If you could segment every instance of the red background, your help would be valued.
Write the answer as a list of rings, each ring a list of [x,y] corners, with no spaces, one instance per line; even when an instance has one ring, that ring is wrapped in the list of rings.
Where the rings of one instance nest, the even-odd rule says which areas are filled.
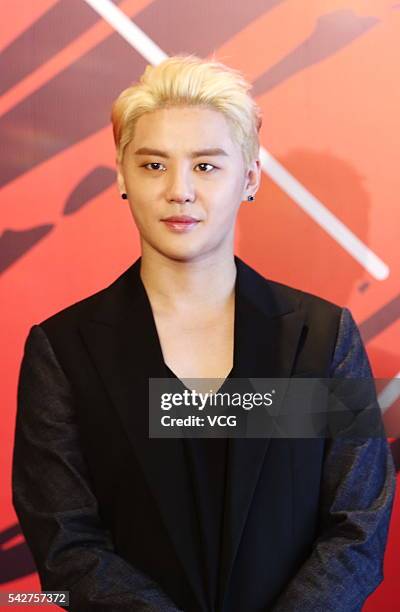
[[[400,131],[400,83],[397,72],[400,53],[400,4],[393,1],[319,0],[266,0],[202,2],[129,0],[113,2],[168,55],[185,52],[216,58],[242,71],[254,86],[253,93],[264,114],[260,143],[276,160],[386,264],[390,273],[382,280],[306,212],[266,171],[255,203],[243,203],[239,218],[235,252],[266,277],[307,290],[351,309],[361,330],[376,377],[391,379],[400,373],[399,206],[398,135]],[[17,378],[25,338],[31,325],[110,283],[139,256],[138,235],[127,206],[119,197],[115,181],[114,152],[109,116],[111,103],[121,90],[138,78],[149,61],[83,0],[17,0],[13,3],[3,0],[0,27],[0,198],[2,225],[0,241],[2,323],[3,397],[0,456],[2,480],[0,508],[0,592],[41,590],[30,555],[21,534],[11,501],[11,461],[15,419]],[[400,508],[396,499],[385,560],[385,580],[365,605],[366,612],[400,610],[396,557],[400,536]],[[393,425],[399,406],[398,398],[384,415]],[[393,454],[397,464],[398,441],[392,438]]]

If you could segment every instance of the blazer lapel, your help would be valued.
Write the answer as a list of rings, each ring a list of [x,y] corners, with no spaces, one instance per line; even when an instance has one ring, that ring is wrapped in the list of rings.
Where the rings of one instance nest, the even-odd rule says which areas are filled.
[[[237,271],[235,295],[235,339],[234,378],[288,378],[291,374],[304,323],[304,317],[295,298],[295,292],[289,292],[281,285],[268,281],[235,255]],[[224,522],[222,542],[220,585],[218,610],[223,610],[224,596],[228,589],[230,576],[245,526],[246,520],[263,463],[271,438],[230,438],[229,445]]]
[[[206,609],[199,556],[197,550],[198,542],[196,538],[197,518],[191,491],[190,477],[186,464],[182,439],[149,439],[148,412],[148,378],[166,377],[162,352],[150,303],[140,276],[140,257],[109,288],[105,289],[101,300],[92,316],[81,325],[82,336],[116,409],[132,444],[132,448],[138,459],[151,489],[166,527],[199,605],[199,609]]]

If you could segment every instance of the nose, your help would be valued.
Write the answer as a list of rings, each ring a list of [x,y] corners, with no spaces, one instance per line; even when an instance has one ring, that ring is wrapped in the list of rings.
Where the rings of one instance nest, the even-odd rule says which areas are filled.
[[[185,170],[177,170],[174,172],[171,171],[171,176],[169,184],[168,184],[166,197],[169,202],[179,202],[177,203],[193,202],[195,198],[193,183],[190,176],[190,172],[186,172]]]

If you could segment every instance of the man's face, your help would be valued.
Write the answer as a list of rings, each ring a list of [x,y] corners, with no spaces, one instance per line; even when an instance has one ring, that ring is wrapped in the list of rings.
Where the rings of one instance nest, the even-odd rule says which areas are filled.
[[[170,258],[185,261],[195,261],[214,251],[229,249],[233,250],[234,229],[238,209],[243,198],[246,181],[246,171],[239,146],[232,139],[228,124],[223,114],[211,109],[196,107],[173,107],[144,114],[137,121],[133,138],[125,149],[123,162],[118,173],[120,188],[128,194],[130,207],[141,237],[142,249],[154,249]],[[188,225],[174,226],[163,221],[168,217],[182,215],[193,217],[199,222]],[[259,167],[255,164],[254,169],[259,175]]]

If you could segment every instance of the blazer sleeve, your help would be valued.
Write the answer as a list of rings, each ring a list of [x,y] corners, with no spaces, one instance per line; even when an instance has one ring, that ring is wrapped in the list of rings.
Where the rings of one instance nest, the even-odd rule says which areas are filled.
[[[329,611],[358,612],[367,598],[383,580],[383,561],[395,489],[395,470],[388,440],[384,437],[354,438],[331,438],[326,440],[320,499],[320,529],[309,556],[283,592],[272,609],[276,612],[325,612]],[[331,369],[331,378],[371,378],[372,374],[368,358],[359,331],[349,310],[343,307]],[[381,421],[380,411],[375,394],[366,399],[368,405],[375,404]]]
[[[69,591],[70,599],[69,607],[63,608],[75,612],[136,612],[179,612],[178,608],[154,581],[115,553],[110,532],[104,527],[99,516],[97,500],[91,489],[87,467],[79,442],[72,389],[56,358],[45,332],[39,325],[33,325],[27,338],[18,381],[18,399],[12,470],[13,504],[24,536],[35,561],[43,591]]]

